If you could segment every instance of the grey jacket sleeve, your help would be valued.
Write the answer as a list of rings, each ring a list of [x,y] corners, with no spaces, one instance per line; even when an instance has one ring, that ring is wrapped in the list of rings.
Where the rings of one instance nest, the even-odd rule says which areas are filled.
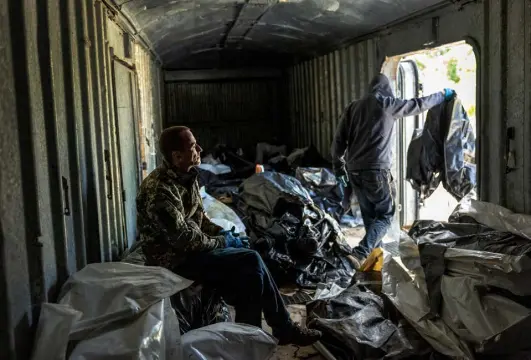
[[[394,118],[399,118],[417,115],[432,108],[433,107],[444,102],[445,98],[443,92],[439,92],[428,96],[424,97],[407,100],[404,100],[391,97],[385,97],[381,98],[381,103],[384,110]]]
[[[331,152],[333,168],[334,171],[337,171],[343,168],[345,164],[343,159],[347,147],[348,137],[348,123],[350,118],[348,114],[350,113],[350,106],[345,109],[345,110],[341,116],[339,122],[336,132],[334,136],[331,148]]]

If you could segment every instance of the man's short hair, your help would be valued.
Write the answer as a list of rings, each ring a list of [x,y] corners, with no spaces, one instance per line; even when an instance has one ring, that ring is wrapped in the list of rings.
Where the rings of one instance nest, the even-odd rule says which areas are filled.
[[[173,126],[165,129],[161,134],[159,140],[159,149],[163,157],[166,161],[171,162],[172,158],[172,151],[180,151],[184,150],[183,147],[182,134],[186,131],[191,130],[185,126]]]

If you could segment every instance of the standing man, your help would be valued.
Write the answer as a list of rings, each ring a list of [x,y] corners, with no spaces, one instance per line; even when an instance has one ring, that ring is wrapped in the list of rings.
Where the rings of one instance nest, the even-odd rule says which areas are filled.
[[[292,321],[274,281],[266,266],[257,252],[247,249],[247,238],[221,228],[210,221],[204,211],[197,180],[198,173],[195,167],[201,163],[200,154],[202,150],[190,130],[186,127],[176,126],[164,130],[160,137],[160,150],[164,159],[163,164],[156,169],[143,181],[137,198],[138,220],[138,228],[143,251],[147,259],[147,265],[165,267],[184,277],[201,283],[218,291],[231,304],[235,306],[237,322],[261,327],[262,311],[267,322],[273,330],[273,335],[279,339],[279,345],[291,343],[302,346],[310,345],[319,340],[321,336],[321,332],[300,327]]]
[[[359,245],[353,249],[353,256],[356,262],[355,266],[359,267],[364,259],[371,253],[374,248],[379,247],[391,224],[395,211],[395,206],[393,197],[395,192],[394,183],[390,170],[392,165],[393,149],[394,145],[391,140],[396,119],[411,116],[417,115],[454,97],[456,92],[450,89],[425,97],[408,100],[399,99],[394,97],[389,80],[385,75],[379,74],[371,82],[369,86],[369,93],[360,100],[352,102],[344,111],[335,134],[331,149],[334,171],[339,180],[345,184],[349,181],[359,202],[366,233]]]

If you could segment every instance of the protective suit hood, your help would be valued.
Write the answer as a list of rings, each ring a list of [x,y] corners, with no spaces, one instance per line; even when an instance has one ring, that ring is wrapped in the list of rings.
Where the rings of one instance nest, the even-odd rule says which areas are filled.
[[[389,79],[385,75],[381,74],[379,74],[374,77],[369,86],[370,92],[373,94],[377,94],[377,93],[383,96],[390,97],[394,97],[394,96],[390,83]]]

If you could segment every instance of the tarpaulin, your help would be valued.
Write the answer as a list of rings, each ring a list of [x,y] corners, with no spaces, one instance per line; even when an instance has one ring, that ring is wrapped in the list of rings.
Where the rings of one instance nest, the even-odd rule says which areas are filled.
[[[77,273],[71,276],[61,290],[59,304],[50,304],[42,308],[43,315],[39,325],[40,330],[35,353],[33,359],[50,359],[48,351],[40,351],[43,344],[56,353],[67,354],[66,358],[87,360],[107,358],[150,359],[156,358],[179,359],[181,355],[179,325],[176,317],[170,306],[168,297],[188,287],[192,282],[162,268],[141,266],[124,263],[90,264]],[[66,343],[64,335],[68,332],[68,349],[64,347]]]
[[[473,127],[460,100],[457,98],[434,107],[428,111],[427,117],[423,130],[416,130],[411,141],[407,154],[407,163],[406,178],[420,194],[422,199],[428,198],[437,188],[441,182],[447,191],[459,200],[475,189],[476,185],[475,142],[475,136]]]
[[[196,360],[266,360],[270,358],[276,348],[276,340],[261,329],[247,325],[231,323],[218,323],[188,332],[182,338],[183,359]]]

